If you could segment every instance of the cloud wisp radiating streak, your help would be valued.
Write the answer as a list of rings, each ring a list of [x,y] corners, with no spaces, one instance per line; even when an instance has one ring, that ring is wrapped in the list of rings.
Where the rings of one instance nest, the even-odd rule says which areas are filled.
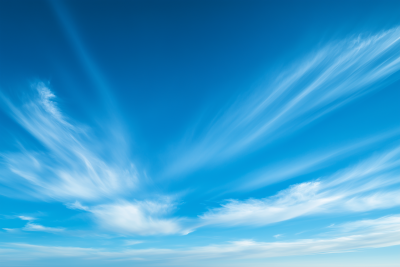
[[[245,176],[238,181],[233,182],[225,187],[230,187],[229,191],[247,191],[267,186],[271,184],[297,177],[301,175],[311,173],[330,165],[342,159],[350,157],[362,151],[366,151],[378,143],[399,137],[399,130],[395,130],[390,132],[354,142],[354,140],[350,145],[346,145],[333,149],[326,149],[323,151],[314,152],[309,154],[303,155],[299,158],[282,162],[270,164],[269,166]]]
[[[13,189],[11,193],[13,197],[32,197],[40,199],[52,199],[65,203],[68,208],[86,211],[96,223],[104,230],[115,233],[128,235],[137,234],[141,235],[168,234],[187,234],[191,230],[185,230],[181,225],[182,219],[176,218],[166,218],[175,207],[175,204],[164,199],[150,200],[136,201],[132,195],[141,186],[135,166],[128,159],[125,144],[111,138],[104,142],[91,137],[90,128],[79,127],[63,114],[54,101],[56,97],[44,83],[40,82],[34,85],[34,97],[21,107],[17,107],[4,97],[10,116],[43,145],[44,149],[39,152],[26,149],[11,153],[3,153],[1,157],[4,163],[0,170],[3,175],[0,178],[2,183]],[[29,231],[60,232],[63,228],[51,228],[29,222],[22,230]],[[107,155],[102,158],[101,150],[106,151]],[[88,206],[82,205],[80,201],[87,202]]]
[[[73,21],[69,15],[67,10],[62,1],[55,2],[51,1],[49,2],[53,9],[60,23],[77,55],[84,68],[83,68],[89,75],[96,87],[101,93],[103,100],[107,105],[113,107],[106,110],[109,112],[114,112],[114,113],[118,111],[118,105],[115,104],[115,100],[104,77],[105,75],[101,72],[99,68],[94,62],[87,49],[81,39],[74,25]],[[118,116],[116,114],[112,114],[113,116],[113,121],[118,120]],[[120,127],[123,125],[117,125]]]
[[[400,161],[400,146],[379,155],[374,156],[354,166],[338,172],[329,177],[293,185],[273,196],[262,199],[250,199],[242,201],[236,200],[230,200],[220,207],[212,209],[200,216],[203,225],[215,225],[224,226],[247,225],[260,226],[287,220],[303,216],[329,213],[348,212],[358,212],[395,207],[400,205],[400,175],[399,171]]]
[[[201,136],[191,144],[184,145],[183,152],[169,168],[169,173],[178,173],[190,171],[211,163],[220,162],[263,146],[282,135],[288,134],[310,123],[320,117],[368,93],[381,88],[397,79],[393,74],[400,70],[400,28],[394,28],[374,35],[354,37],[339,41],[330,43],[283,72],[265,89],[255,91],[251,97],[239,100],[214,120]]]
[[[322,253],[334,253],[360,249],[374,248],[392,246],[400,244],[400,215],[392,215],[371,220],[356,221],[337,226],[337,231],[329,232],[330,237],[323,239],[319,238],[301,239],[292,241],[268,242],[260,242],[252,240],[240,240],[227,243],[178,249],[149,248],[145,249],[129,249],[123,248],[119,250],[108,250],[101,248],[92,248],[45,246],[20,243],[10,243],[6,244],[8,249],[5,251],[0,250],[0,255],[15,261],[22,258],[13,256],[19,253],[26,259],[34,260],[53,257],[62,258],[78,258],[95,261],[100,260],[140,261],[143,265],[147,264],[151,265],[158,262],[180,265],[211,259],[218,260],[228,260],[248,259],[303,255],[308,255]]]
[[[88,128],[79,127],[70,122],[71,120],[65,117],[59,109],[55,101],[55,96],[44,83],[40,82],[32,86],[36,91],[32,99],[19,108],[3,97],[9,115],[37,140],[45,148],[40,151],[33,151],[23,148],[17,152],[0,154],[3,161],[1,169],[1,181],[10,188],[16,189],[11,194],[22,197],[30,196],[43,199],[50,198],[62,201],[67,200],[93,200],[118,196],[122,196],[129,190],[134,189],[138,182],[137,173],[134,165],[128,161],[126,157],[127,153],[126,148],[118,141],[111,139],[104,143],[93,138]],[[106,150],[110,158],[102,158],[99,153],[94,153],[100,148]]]

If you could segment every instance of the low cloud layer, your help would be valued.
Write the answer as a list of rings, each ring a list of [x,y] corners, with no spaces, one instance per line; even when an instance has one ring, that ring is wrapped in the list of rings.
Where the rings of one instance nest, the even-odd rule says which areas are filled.
[[[218,244],[199,247],[192,247],[184,249],[164,249],[158,248],[109,250],[98,248],[62,247],[46,246],[18,243],[2,244],[9,246],[7,250],[0,250],[0,255],[10,258],[17,254],[23,255],[24,260],[28,259],[35,260],[54,257],[65,258],[79,258],[91,262],[109,260],[128,261],[133,263],[138,261],[144,266],[158,264],[171,264],[175,266],[184,266],[190,263],[196,264],[213,258],[216,264],[225,260],[255,259],[301,255],[306,255],[344,252],[354,250],[400,245],[400,215],[393,215],[370,220],[366,220],[351,222],[337,226],[335,231],[326,233],[332,237],[321,239],[323,238],[300,239],[292,241],[262,242],[251,240],[240,240],[223,244]],[[19,257],[15,257],[13,261],[18,261]],[[345,234],[342,229],[346,229]]]

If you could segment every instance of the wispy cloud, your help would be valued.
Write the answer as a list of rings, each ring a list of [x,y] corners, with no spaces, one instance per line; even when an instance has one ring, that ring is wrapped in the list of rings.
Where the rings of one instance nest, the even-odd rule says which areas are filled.
[[[13,247],[18,248],[18,250],[14,250],[14,252],[18,252],[25,251],[29,251],[32,253],[29,255],[24,256],[28,258],[57,257],[72,257],[87,256],[94,252],[98,250],[89,248],[69,247],[45,246],[34,245],[21,243],[17,243],[13,244],[8,244]],[[18,260],[18,258],[14,255],[11,257],[16,257],[12,260]]]
[[[137,201],[133,203],[127,202],[123,202],[112,204],[96,206],[89,210],[93,215],[97,223],[102,227],[110,231],[125,234],[147,235],[162,234],[188,234],[190,230],[182,228],[181,224],[182,220],[173,218],[171,219],[165,218],[175,206],[171,203],[167,202]]]
[[[125,240],[124,243],[125,246],[130,246],[140,244],[144,242],[140,240]]]
[[[94,260],[126,260],[131,261],[136,259],[145,260],[143,264],[152,264],[161,260],[163,264],[186,265],[190,263],[212,259],[217,260],[213,264],[219,264],[218,260],[237,259],[280,257],[284,256],[303,255],[308,255],[322,253],[330,253],[347,252],[362,249],[383,247],[400,245],[400,215],[393,215],[373,220],[363,221],[357,221],[341,225],[349,230],[344,236],[342,231],[333,232],[331,238],[319,239],[301,239],[287,242],[283,241],[277,242],[260,242],[252,240],[242,240],[221,244],[210,245],[199,247],[191,247],[184,249],[165,249],[159,248],[137,249],[108,250],[100,248],[61,247],[43,246],[19,243],[3,244],[14,254],[19,253],[25,257],[35,259],[54,257],[76,257]],[[358,227],[348,228],[351,224],[355,225]]]
[[[35,92],[29,102],[18,108],[7,99],[3,99],[10,114],[18,123],[42,144],[44,148],[39,152],[21,148],[19,152],[1,154],[4,162],[1,170],[4,174],[2,182],[15,189],[14,197],[21,193],[41,199],[51,198],[66,203],[67,208],[83,210],[90,213],[95,222],[106,230],[122,234],[137,234],[141,235],[189,233],[180,226],[180,220],[167,218],[174,205],[167,201],[123,201],[139,186],[139,179],[135,166],[129,161],[124,142],[110,138],[103,142],[94,138],[87,127],[80,126],[61,112],[57,105],[55,95],[46,84],[40,82],[34,85]],[[60,232],[64,229],[47,227],[29,222],[22,230],[29,231]],[[19,217],[24,220],[32,221],[34,219],[24,216]],[[82,205],[82,201],[87,201],[91,205]]]
[[[53,233],[58,232],[62,232],[66,229],[62,228],[48,227],[37,224],[32,223],[28,223],[22,230],[27,231],[33,231],[48,232]]]
[[[26,224],[23,228],[16,228],[12,229],[8,228],[2,228],[5,230],[9,232],[19,232],[20,230],[27,231],[47,232],[52,233],[61,232],[65,231],[65,228],[57,227],[48,227],[35,223],[32,222],[38,219],[35,218],[30,216],[25,216],[21,215],[16,217],[24,221],[28,221]]]
[[[352,37],[341,41],[330,43],[278,75],[275,81],[264,89],[258,90],[250,97],[239,98],[231,107],[214,119],[210,125],[199,138],[190,143],[183,146],[181,155],[169,168],[169,173],[178,173],[192,170],[212,163],[219,162],[260,147],[283,135],[288,134],[301,127],[365,94],[383,87],[394,80],[396,76],[390,76],[400,70],[400,28],[396,28],[373,35]]]
[[[59,200],[72,200],[77,199],[92,200],[122,195],[128,191],[134,189],[138,182],[136,167],[129,161],[124,142],[111,137],[107,140],[97,140],[89,128],[80,126],[65,116],[57,106],[54,94],[45,83],[40,82],[33,85],[37,93],[33,92],[33,97],[21,107],[17,107],[7,99],[2,97],[8,112],[18,123],[45,147],[40,151],[21,148],[19,152],[1,154],[4,163],[1,167],[1,179],[3,183],[16,190],[13,196],[17,195],[24,196],[28,195],[39,198],[51,198]]]
[[[11,233],[19,232],[19,229],[15,228],[1,228],[4,230]]]
[[[380,142],[399,137],[399,130],[395,130],[384,134],[374,136],[374,137],[361,140],[353,141],[350,145],[346,145],[332,149],[325,148],[323,151],[319,151],[303,155],[299,158],[293,159],[287,159],[283,162],[275,162],[264,168],[247,175],[238,181],[225,185],[235,191],[252,190],[285,180],[289,179],[318,170],[363,151],[365,152],[372,147]]]
[[[355,212],[394,207],[400,205],[399,171],[400,161],[400,146],[396,148],[374,156],[354,166],[338,172],[330,177],[314,181],[297,184],[290,187],[271,197],[260,199],[250,199],[242,201],[229,199],[228,203],[207,212],[200,217],[205,225],[214,224],[223,226],[242,225],[263,225],[291,219],[301,216],[332,212]]]
[[[357,233],[361,233],[370,231],[372,229],[384,230],[387,229],[394,229],[399,225],[400,221],[400,215],[388,215],[390,216],[386,216],[375,219],[368,219],[351,222],[349,222],[331,226],[331,228],[335,230],[337,234],[338,231],[345,232],[353,232],[357,231]]]
[[[67,203],[66,206],[70,209],[75,209],[80,210],[89,211],[89,207],[83,205],[78,201],[76,201],[72,203]]]
[[[195,250],[199,252],[214,254],[225,257],[246,258],[258,258],[297,255],[307,255],[319,253],[329,253],[353,250],[363,248],[367,248],[391,246],[400,244],[398,238],[400,234],[399,226],[400,222],[398,215],[382,219],[371,220],[371,226],[368,231],[358,232],[360,230],[365,230],[360,228],[350,232],[350,235],[344,236],[340,236],[337,232],[335,237],[328,239],[302,239],[291,242],[273,242],[269,243],[263,242],[256,242],[251,240],[239,241],[226,245],[208,246]],[[360,222],[354,222],[355,225]]]
[[[31,221],[35,220],[35,218],[28,216],[18,216],[18,218],[22,220]]]

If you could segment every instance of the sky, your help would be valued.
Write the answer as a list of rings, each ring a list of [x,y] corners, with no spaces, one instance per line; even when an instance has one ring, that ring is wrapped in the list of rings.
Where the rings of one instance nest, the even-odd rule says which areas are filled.
[[[392,267],[399,263],[400,227],[400,9],[400,1],[191,1],[161,0],[133,1],[39,1],[1,0],[0,6],[0,265],[5,267],[20,266],[235,266],[267,266],[276,267],[299,266],[373,266]]]

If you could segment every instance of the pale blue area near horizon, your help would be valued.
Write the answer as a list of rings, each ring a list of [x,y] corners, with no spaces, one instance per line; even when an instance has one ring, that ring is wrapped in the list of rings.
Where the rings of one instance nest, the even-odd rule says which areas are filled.
[[[7,1],[0,1],[0,266],[360,266],[397,266],[400,241],[400,36],[399,1],[59,1]]]

